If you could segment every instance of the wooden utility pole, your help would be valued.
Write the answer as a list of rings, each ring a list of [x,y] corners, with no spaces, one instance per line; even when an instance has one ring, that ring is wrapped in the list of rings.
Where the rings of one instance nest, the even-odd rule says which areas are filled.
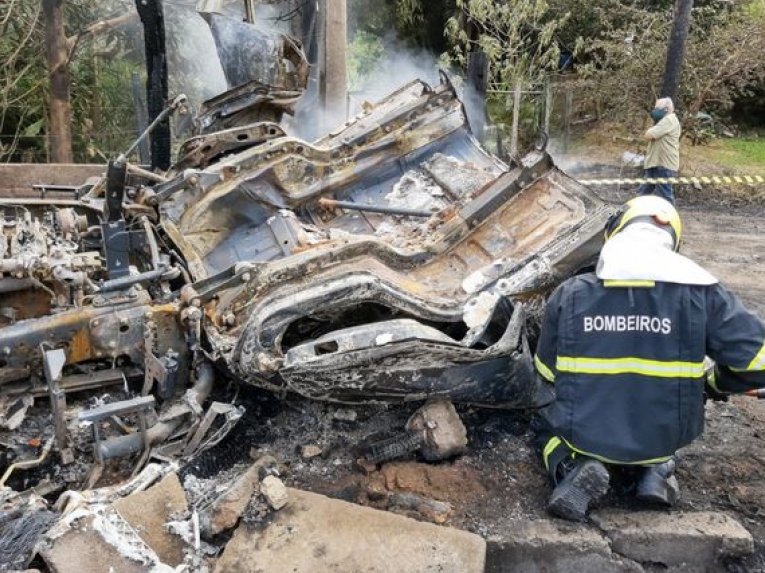
[[[347,39],[347,19],[346,0],[324,0],[323,35],[322,33],[323,45],[322,74],[320,80],[320,99],[329,121],[345,120],[347,115],[347,66],[346,61]]]
[[[48,132],[50,151],[50,161],[54,163],[73,163],[71,126],[70,79],[68,61],[69,57],[67,39],[64,27],[64,0],[43,0],[43,5],[45,21],[45,43],[50,81],[50,92]]]

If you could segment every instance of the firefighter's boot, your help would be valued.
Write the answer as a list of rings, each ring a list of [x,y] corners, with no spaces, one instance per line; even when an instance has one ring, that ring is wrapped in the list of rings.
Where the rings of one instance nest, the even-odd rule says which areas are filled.
[[[577,465],[566,473],[565,477],[558,484],[552,494],[547,507],[548,511],[554,515],[573,521],[585,521],[588,508],[608,491],[610,477],[607,469],[603,464],[595,460],[589,460]]]
[[[671,459],[661,464],[647,467],[645,470],[638,483],[636,497],[642,501],[661,505],[670,506],[674,505],[677,501],[679,497],[679,487],[678,482],[674,474],[675,470],[675,460]]]

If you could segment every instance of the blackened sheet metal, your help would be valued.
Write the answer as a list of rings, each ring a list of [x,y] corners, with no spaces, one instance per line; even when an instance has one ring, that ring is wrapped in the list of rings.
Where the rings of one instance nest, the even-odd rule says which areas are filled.
[[[271,30],[267,30],[257,25],[235,20],[224,15],[213,13],[202,13],[211,29],[225,77],[230,87],[238,86],[252,80],[286,89],[301,90],[305,89],[308,75],[308,63],[299,40]]]
[[[262,143],[269,139],[286,136],[285,132],[278,124],[270,122],[261,122],[255,124],[217,131],[208,135],[201,135],[190,138],[183,143],[179,151],[179,158],[173,167],[174,171],[189,168],[204,168],[216,159],[226,153],[233,153]]]
[[[279,122],[285,113],[292,115],[299,99],[302,94],[302,90],[290,90],[265,84],[255,80],[237,86],[203,103],[200,112],[195,121],[195,134],[202,134],[216,133],[222,130],[246,126],[255,122]]]
[[[536,392],[536,383],[531,356],[521,353],[490,357],[478,350],[458,349],[422,341],[407,341],[378,348],[344,352],[337,356],[327,356],[322,360],[312,362],[310,368],[295,365],[281,369],[279,375],[286,389],[314,399],[351,403],[413,401],[439,397],[461,402],[485,403],[520,408],[532,407]]]

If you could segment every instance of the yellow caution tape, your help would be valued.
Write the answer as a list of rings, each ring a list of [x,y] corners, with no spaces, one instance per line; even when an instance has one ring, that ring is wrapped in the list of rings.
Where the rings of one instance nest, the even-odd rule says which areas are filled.
[[[695,184],[699,185],[722,184],[747,184],[751,185],[760,183],[765,183],[765,177],[757,175],[751,176],[712,176],[690,177],[652,178],[628,178],[606,179],[589,179],[579,180],[579,182],[585,185],[595,186],[600,185],[617,185],[622,184],[626,185],[649,184]]]

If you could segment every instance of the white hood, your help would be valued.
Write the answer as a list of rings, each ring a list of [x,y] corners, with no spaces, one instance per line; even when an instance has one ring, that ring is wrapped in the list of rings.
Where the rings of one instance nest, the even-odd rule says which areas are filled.
[[[719,281],[707,271],[691,260],[673,251],[671,235],[649,223],[635,223],[625,228],[605,243],[601,251],[596,270],[596,276],[602,280],[647,280],[694,285],[708,285],[715,284]]]

